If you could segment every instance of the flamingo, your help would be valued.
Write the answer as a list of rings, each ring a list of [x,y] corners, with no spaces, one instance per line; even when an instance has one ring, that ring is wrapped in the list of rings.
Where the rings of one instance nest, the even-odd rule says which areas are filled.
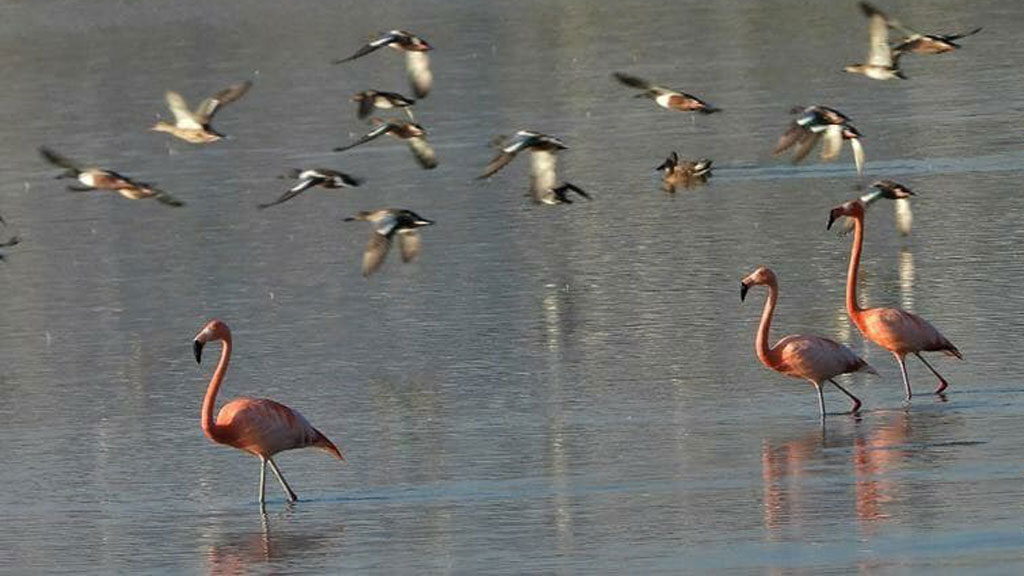
[[[867,339],[892,353],[900,366],[907,401],[913,396],[905,363],[905,355],[913,354],[937,377],[940,383],[934,394],[942,394],[949,384],[921,355],[921,351],[940,351],[962,360],[961,352],[933,326],[918,316],[899,308],[861,308],[856,296],[857,276],[863,243],[865,206],[861,200],[854,200],[832,209],[829,216],[827,229],[840,217],[845,216],[854,220],[854,237],[849,267],[846,291],[846,306],[849,317]]]
[[[826,417],[822,386],[823,381],[828,380],[852,400],[851,413],[856,413],[862,404],[859,399],[835,381],[834,377],[841,374],[859,372],[878,374],[869,364],[847,347],[827,338],[807,335],[790,335],[783,338],[770,348],[768,342],[771,322],[778,296],[778,284],[774,272],[766,267],[760,267],[741,281],[741,302],[752,285],[767,285],[768,293],[755,343],[755,351],[762,364],[771,369],[791,377],[807,379],[817,390],[821,418]]]
[[[344,460],[343,455],[331,441],[314,427],[298,412],[271,399],[242,397],[236,398],[221,407],[215,421],[214,414],[217,394],[222,383],[230,360],[232,341],[230,329],[224,322],[215,319],[210,321],[194,338],[193,347],[197,363],[201,363],[202,349],[207,342],[218,341],[223,342],[221,355],[208,387],[201,410],[201,424],[205,435],[213,441],[239,449],[259,457],[261,463],[259,493],[261,507],[265,502],[265,471],[268,463],[280,483],[289,502],[295,502],[298,498],[286,481],[273,459],[273,455],[286,450],[309,447],[319,448],[332,454],[340,460]]]

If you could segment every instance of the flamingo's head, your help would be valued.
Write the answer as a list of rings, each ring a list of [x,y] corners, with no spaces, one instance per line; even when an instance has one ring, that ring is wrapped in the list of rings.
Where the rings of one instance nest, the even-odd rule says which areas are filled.
[[[208,322],[200,332],[195,337],[193,341],[193,350],[197,363],[201,363],[202,351],[204,344],[211,341],[230,341],[231,335],[230,330],[226,324],[218,319],[215,319]]]
[[[830,229],[834,222],[840,218],[845,216],[857,219],[862,219],[864,215],[864,204],[859,200],[854,200],[843,204],[834,208],[830,211],[827,225],[827,229]]]
[[[777,280],[775,274],[770,268],[762,266],[750,274],[741,281],[741,301],[745,300],[745,297],[750,287],[754,285],[777,285]]]

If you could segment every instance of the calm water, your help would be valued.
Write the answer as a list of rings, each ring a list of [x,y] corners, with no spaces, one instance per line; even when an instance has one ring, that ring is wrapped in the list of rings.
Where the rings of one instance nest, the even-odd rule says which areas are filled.
[[[910,82],[879,83],[841,73],[866,52],[866,24],[853,3],[749,2],[213,2],[11,1],[0,2],[0,212],[24,241],[0,268],[5,304],[0,319],[0,569],[11,572],[286,573],[1018,573],[1024,570],[1022,307],[1021,109],[1024,9],[1012,2],[885,2],[903,21],[941,33],[986,26],[956,54],[904,59]],[[966,354],[964,363],[935,358],[952,385],[946,403],[924,394],[935,382],[916,360],[909,364],[919,396],[905,406],[897,366],[885,351],[863,341],[844,315],[843,288],[850,241],[823,230],[829,208],[855,195],[852,160],[793,167],[769,153],[792,104],[828,103],[851,115],[865,136],[869,177],[896,177],[917,191],[913,234],[900,238],[888,203],[870,213],[861,294],[874,305],[901,305],[930,319]],[[255,503],[258,462],[205,439],[199,427],[199,408],[216,352],[198,368],[189,341],[215,315],[234,328],[236,351],[222,397],[264,394],[297,408],[347,452],[344,464],[313,451],[290,452],[277,459],[303,501],[287,506],[273,482],[265,517]],[[831,415],[823,432],[811,387],[763,369],[751,349],[764,292],[739,304],[739,279],[763,263],[777,270],[782,290],[774,333],[817,332],[846,342],[880,369],[881,377],[848,380],[868,408],[861,418]],[[435,90],[417,109],[442,162],[432,173],[418,169],[402,144],[388,139],[339,155],[328,151],[362,131],[348,96],[367,87],[408,92],[400,57],[389,51],[333,67],[377,29],[415,30],[434,44]],[[594,202],[544,209],[527,205],[523,160],[486,182],[472,180],[490,158],[489,139],[527,127],[559,135],[573,148],[561,157],[565,177],[593,192]],[[391,261],[369,282],[358,274],[367,227],[341,222],[351,212],[383,206],[408,207],[439,223],[425,231],[423,258],[410,266]],[[232,139],[202,148],[147,132],[172,88],[195,100],[259,70],[255,89],[217,118]],[[43,145],[159,184],[190,204],[181,210],[99,194],[68,194],[34,150]],[[609,80],[614,69],[654,78],[705,97],[726,112],[696,119],[656,109]],[[333,166],[367,178],[365,187],[341,193],[314,191],[273,210],[255,209],[281,192],[283,169],[311,165]],[[652,169],[671,150],[716,160],[712,184],[670,197],[659,191]],[[845,399],[829,391],[829,410],[845,409]]]

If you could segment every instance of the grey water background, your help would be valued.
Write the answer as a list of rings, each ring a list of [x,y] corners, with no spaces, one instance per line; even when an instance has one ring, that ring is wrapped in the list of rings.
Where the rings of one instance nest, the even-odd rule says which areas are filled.
[[[0,571],[12,573],[785,573],[1016,573],[1024,569],[1022,326],[1022,119],[1024,10],[1017,2],[887,1],[882,6],[913,26],[942,33],[985,26],[956,53],[903,59],[907,82],[876,82],[841,72],[866,55],[866,23],[853,2],[229,2],[9,1],[0,2],[0,212],[23,241],[0,267]],[[865,136],[867,179],[893,177],[915,189],[913,234],[903,239],[894,229],[891,204],[879,203],[869,212],[861,291],[871,305],[903,306],[929,319],[965,352],[965,362],[934,359],[952,385],[946,402],[928,394],[936,382],[916,359],[909,362],[917,397],[905,405],[897,365],[887,353],[863,340],[844,315],[843,293],[850,240],[824,230],[829,208],[859,194],[848,148],[838,163],[793,166],[770,153],[793,104],[827,103],[849,114]],[[235,354],[221,397],[263,395],[293,406],[346,451],[344,464],[315,451],[288,452],[276,459],[303,501],[289,507],[271,482],[266,516],[255,503],[258,464],[255,458],[207,441],[199,427],[199,407],[218,351],[196,367],[189,341],[212,316],[225,319],[234,330]],[[862,418],[832,413],[822,431],[811,386],[763,369],[751,349],[764,291],[739,304],[738,281],[760,264],[775,268],[782,286],[773,337],[808,331],[844,341],[878,368],[880,376],[846,380],[866,405]],[[409,28],[432,42],[436,87],[415,110],[438,152],[440,168],[421,171],[402,143],[387,138],[340,155],[329,151],[364,132],[348,96],[369,87],[408,93],[401,57],[388,49],[340,67],[328,62],[355,51],[375,30]],[[528,205],[526,163],[521,159],[487,182],[472,180],[493,154],[487,142],[524,127],[564,137],[561,175],[590,191],[596,200],[552,208]],[[416,263],[390,262],[370,281],[358,274],[367,226],[341,222],[351,212],[385,206],[403,206],[435,220]],[[147,131],[173,88],[194,102],[259,70],[253,91],[216,118],[231,139],[200,148]],[[179,210],[102,194],[70,194],[35,152],[39,145],[155,183],[189,203]],[[703,96],[725,112],[696,118],[655,108],[609,78],[619,69]],[[288,185],[275,176],[303,165],[338,168],[366,178],[364,187],[339,192],[314,190],[272,210],[256,210]],[[659,191],[653,168],[670,152],[715,159],[711,184],[671,196]],[[829,411],[846,410],[845,397],[827,392]]]

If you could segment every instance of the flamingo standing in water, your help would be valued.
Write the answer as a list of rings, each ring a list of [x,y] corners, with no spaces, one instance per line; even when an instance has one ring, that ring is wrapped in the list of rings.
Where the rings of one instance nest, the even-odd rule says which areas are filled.
[[[905,363],[905,355],[914,354],[941,382],[934,393],[940,394],[948,387],[948,383],[919,353],[925,351],[941,351],[962,360],[962,355],[956,347],[928,322],[918,316],[901,309],[893,308],[878,308],[864,309],[860,307],[856,294],[857,276],[863,243],[865,206],[861,200],[853,200],[831,210],[827,228],[843,215],[854,220],[854,236],[846,289],[846,306],[849,317],[867,339],[891,352],[898,361],[901,371],[907,399],[913,397]]]
[[[209,384],[203,403],[201,415],[201,425],[206,436],[215,442],[234,447],[257,456],[261,462],[259,501],[262,507],[265,501],[265,471],[268,463],[279,481],[289,502],[294,502],[298,499],[271,457],[282,451],[299,448],[312,447],[324,450],[344,461],[343,455],[332,442],[315,428],[298,412],[271,399],[242,397],[233,399],[221,408],[215,420],[214,411],[217,393],[223,381],[230,359],[232,341],[230,329],[221,320],[211,320],[194,338],[193,346],[196,360],[200,362],[204,344],[211,341],[223,342],[220,359]]]
[[[862,404],[859,399],[839,384],[833,378],[841,374],[863,371],[877,375],[874,369],[847,347],[832,340],[816,336],[792,335],[784,337],[770,348],[768,342],[771,322],[778,296],[778,284],[774,271],[765,267],[760,267],[741,281],[741,302],[752,285],[767,285],[768,293],[755,343],[755,351],[760,360],[766,367],[789,376],[809,380],[817,391],[821,418],[825,417],[822,383],[826,380],[833,384],[853,401],[850,412],[855,414]]]

